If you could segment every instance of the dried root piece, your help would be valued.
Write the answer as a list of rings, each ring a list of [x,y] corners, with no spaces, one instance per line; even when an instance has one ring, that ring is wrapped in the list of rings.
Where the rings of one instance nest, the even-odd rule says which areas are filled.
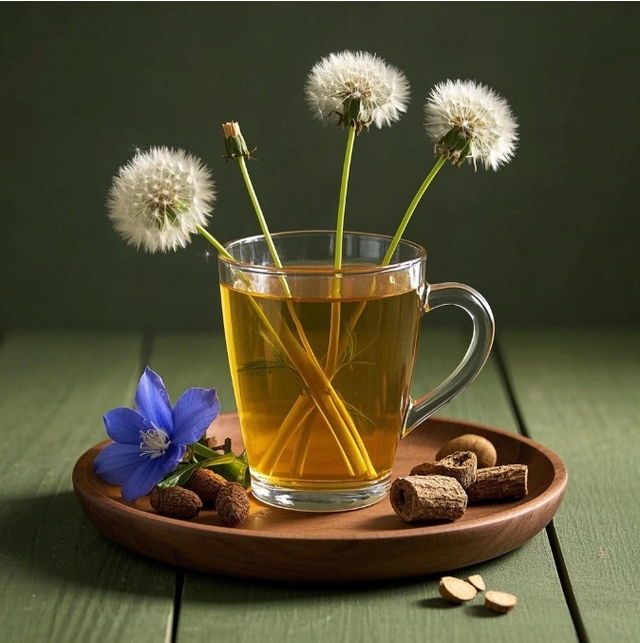
[[[196,517],[199,513],[202,507],[202,503],[197,494],[181,487],[155,487],[150,494],[150,503],[153,509],[160,515],[173,518],[185,520],[190,520]]]
[[[184,488],[192,491],[198,495],[202,501],[204,507],[215,508],[218,494],[222,487],[227,485],[228,481],[223,477],[209,469],[199,468],[193,471],[193,472],[184,485]]]
[[[527,465],[519,464],[511,464],[477,470],[476,481],[466,489],[470,502],[478,502],[511,498],[518,498],[526,496],[528,492],[527,486],[528,470]]]
[[[496,466],[497,458],[497,453],[493,444],[487,439],[481,436],[473,434],[467,434],[456,437],[442,446],[436,455],[436,460],[439,460],[457,451],[471,451],[475,453],[477,457],[477,464],[478,468],[484,468]]]
[[[485,590],[486,586],[484,581],[481,575],[473,575],[467,578],[468,582],[472,584],[476,589],[481,592]]]
[[[427,462],[416,466],[410,471],[410,475],[420,475],[424,476],[431,475],[441,475],[451,477],[457,480],[463,488],[466,488],[475,481],[476,477],[477,463],[477,458],[476,454],[470,451],[457,451],[436,462]]]
[[[390,502],[395,513],[406,522],[433,520],[456,520],[463,515],[467,505],[467,495],[458,481],[450,477],[437,475],[411,476],[403,478],[398,478],[393,482],[390,492]]]
[[[516,606],[517,602],[516,596],[505,592],[491,590],[486,592],[485,597],[485,607],[493,611],[501,613],[505,613],[511,610]]]
[[[468,601],[472,599],[476,596],[477,592],[476,588],[468,582],[458,578],[450,576],[445,576],[440,579],[439,586],[439,592],[442,598],[453,603],[460,603]]]
[[[217,496],[216,503],[216,508],[221,521],[225,525],[231,527],[239,526],[249,515],[250,503],[247,493],[241,484],[236,482],[232,482],[227,484],[221,488]]]

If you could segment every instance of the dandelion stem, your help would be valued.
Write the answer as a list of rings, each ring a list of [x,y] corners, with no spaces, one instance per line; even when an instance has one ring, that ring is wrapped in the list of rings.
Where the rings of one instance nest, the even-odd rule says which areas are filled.
[[[281,333],[277,333],[253,297],[249,295],[249,300],[263,325],[274,341],[280,345],[283,353],[301,376],[317,407],[333,430],[342,453],[346,455],[350,471],[357,475],[364,475],[370,478],[375,477],[376,473],[367,452],[350,415],[322,369],[310,345],[293,307],[290,290],[285,276],[281,276],[281,280],[285,294],[288,299],[287,304],[301,343],[297,341],[285,323]],[[274,264],[278,268],[283,268],[280,260],[248,172],[244,156],[238,154],[237,159],[250,197]],[[289,437],[288,432],[280,431],[277,446],[270,451],[272,457],[277,461],[285,444]],[[345,161],[347,178],[343,180],[345,186],[341,191],[341,201],[346,201],[346,185],[351,152],[349,152],[349,163]],[[344,204],[342,210],[342,227],[344,224]],[[213,244],[214,240],[209,234],[208,238]],[[350,147],[352,152],[353,144],[351,140]]]
[[[252,203],[272,259],[276,268],[282,268],[282,264],[278,254],[257,196],[250,177],[244,156],[240,155],[236,157]],[[285,295],[290,298],[291,292],[286,277],[282,276],[280,279]]]
[[[395,234],[388,250],[382,262],[383,266],[389,264],[407,226],[417,206],[430,184],[446,161],[446,157],[440,156],[434,165],[415,195],[403,217]]]
[[[197,224],[196,228],[198,233],[206,239],[210,244],[214,246],[219,253],[229,259],[233,259],[232,255],[224,248],[225,247],[203,227]]]
[[[283,267],[276,249],[264,215],[250,177],[244,156],[240,155],[236,157],[251,201],[258,219],[262,231],[274,264],[278,269]]]
[[[343,242],[346,213],[346,205],[351,164],[357,130],[356,125],[352,124],[348,129],[339,196],[335,240],[334,270],[338,272],[342,269],[343,251]],[[341,307],[339,299],[341,290],[341,276],[336,274],[333,282],[332,297],[337,300],[331,303],[330,330],[325,367],[329,382],[336,370],[340,343]],[[294,462],[296,469],[295,473],[300,475],[303,469],[307,448],[303,445],[308,445],[312,428],[312,423],[308,423],[300,439]]]
[[[346,205],[350,169],[356,134],[356,129],[354,125],[351,125],[348,130],[348,134],[347,139],[340,190],[338,209],[336,230],[334,268],[336,271],[341,269],[342,265],[342,255],[344,228],[345,221]]]
[[[440,157],[423,182],[410,204],[400,224],[381,265],[388,265],[416,208],[427,189],[439,171],[446,162],[446,158]],[[337,356],[345,351],[346,337],[339,341],[339,333],[333,328],[336,321],[333,308],[340,304],[332,304],[332,323],[330,345],[324,371],[329,381],[331,381],[336,371],[337,361]],[[285,423],[294,422],[297,417],[305,416],[309,411],[310,401],[302,395],[292,409]],[[362,300],[349,321],[349,328],[353,330],[365,307],[367,302]],[[299,439],[304,442],[307,437],[303,436]],[[299,466],[304,463],[298,463]],[[332,349],[332,341],[334,344]]]
[[[356,135],[357,133],[355,125],[351,125],[348,130],[347,140],[340,189],[336,229],[335,242],[334,271],[342,270],[344,226],[345,227],[346,204],[351,163]],[[340,302],[336,301],[331,303],[331,313],[330,332],[325,370],[331,372],[335,371],[341,319],[341,309]],[[335,275],[333,289],[333,297],[337,299],[340,295],[340,275]]]

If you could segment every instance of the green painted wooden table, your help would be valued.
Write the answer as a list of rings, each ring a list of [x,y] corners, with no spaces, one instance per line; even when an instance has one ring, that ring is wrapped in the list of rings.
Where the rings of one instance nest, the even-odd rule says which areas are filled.
[[[227,578],[178,569],[134,554],[107,540],[84,516],[72,491],[71,472],[80,455],[105,437],[101,416],[114,406],[131,405],[141,367],[148,363],[162,375],[174,400],[187,386],[217,386],[224,411],[235,410],[222,336],[171,334],[147,337],[138,334],[6,333],[0,346],[0,544],[0,638],[10,643],[217,641],[245,642],[474,641],[638,641],[640,629],[640,476],[637,469],[640,458],[640,329],[540,329],[499,331],[495,350],[479,378],[442,414],[525,434],[553,450],[569,468],[569,486],[562,506],[547,529],[511,553],[455,574],[481,573],[489,585],[518,595],[516,610],[496,617],[483,609],[481,601],[454,607],[438,598],[438,576],[353,585],[306,585]],[[465,349],[463,333],[427,327],[420,345],[420,367],[413,386],[420,391],[450,370]]]

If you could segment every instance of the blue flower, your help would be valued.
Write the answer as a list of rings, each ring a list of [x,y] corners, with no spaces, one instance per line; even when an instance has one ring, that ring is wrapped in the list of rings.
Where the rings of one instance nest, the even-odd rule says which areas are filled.
[[[113,409],[103,417],[107,433],[114,442],[101,449],[94,462],[94,470],[97,476],[109,483],[121,485],[121,493],[124,500],[131,501],[150,493],[154,486],[177,467],[185,454],[187,445],[198,441],[218,415],[220,406],[215,389],[191,388],[185,391],[172,409],[167,391],[161,378],[147,366],[138,384],[135,398],[136,410],[124,407]]]

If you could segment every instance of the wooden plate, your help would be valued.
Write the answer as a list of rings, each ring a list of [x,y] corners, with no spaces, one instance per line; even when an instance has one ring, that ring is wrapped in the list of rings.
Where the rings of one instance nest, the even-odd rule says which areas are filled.
[[[454,420],[431,418],[400,442],[393,476],[405,476],[415,464],[433,459],[439,447],[448,440],[465,433],[475,433],[491,439],[498,452],[498,464],[521,463],[529,467],[529,495],[521,500],[469,506],[463,517],[455,522],[406,524],[393,512],[388,498],[371,507],[343,513],[304,513],[269,507],[252,499],[251,515],[239,528],[228,528],[221,525],[215,511],[203,511],[195,521],[181,521],[160,516],[151,509],[147,497],[130,504],[121,499],[119,487],[106,484],[94,475],[93,466],[94,457],[108,442],[97,445],[84,454],[75,465],[73,473],[74,491],[88,519],[110,539],[135,552],[176,566],[214,573],[252,578],[321,582],[326,581],[356,581],[428,575],[452,570],[491,559],[517,548],[544,528],[553,517],[563,498],[567,482],[567,472],[561,460],[547,448],[528,439],[490,427]],[[242,450],[237,415],[224,413],[216,421],[214,426],[217,437],[231,437],[236,451]]]

